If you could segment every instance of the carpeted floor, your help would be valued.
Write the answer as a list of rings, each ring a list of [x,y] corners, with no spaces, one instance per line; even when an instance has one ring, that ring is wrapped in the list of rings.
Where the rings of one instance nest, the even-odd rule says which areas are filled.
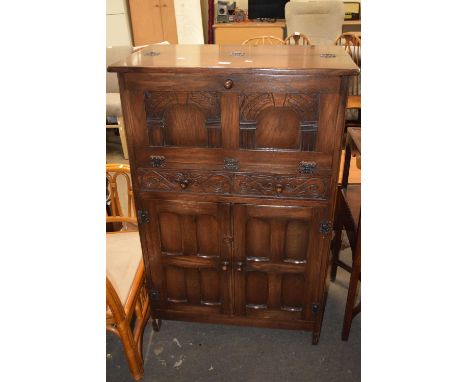
[[[172,321],[163,321],[161,332],[153,332],[150,321],[146,327],[143,339],[143,347],[145,374],[142,381],[156,381],[160,382],[173,381],[187,382],[204,381],[267,381],[276,382],[293,381],[340,382],[360,380],[360,314],[354,319],[348,342],[341,341],[341,330],[349,277],[348,273],[339,268],[336,281],[330,286],[320,342],[317,346],[311,345],[311,334],[307,332],[192,323]],[[114,382],[133,381],[119,339],[108,333],[106,337],[107,341],[107,380]],[[123,159],[118,138],[108,131],[107,158],[108,163],[129,163]],[[350,248],[343,250],[343,259],[350,261]]]

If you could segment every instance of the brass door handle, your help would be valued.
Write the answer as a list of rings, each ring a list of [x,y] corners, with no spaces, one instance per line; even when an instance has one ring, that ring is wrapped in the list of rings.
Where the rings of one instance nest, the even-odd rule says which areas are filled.
[[[227,79],[224,83],[224,85],[225,89],[229,89],[228,90],[232,88],[234,83],[233,84],[233,80],[229,79]]]
[[[222,261],[221,265],[222,264],[221,270],[222,269],[223,271],[227,271],[228,270],[229,262],[230,261]]]
[[[241,261],[237,262],[237,268],[236,268],[238,272],[242,272],[243,270],[243,262],[239,262]]]

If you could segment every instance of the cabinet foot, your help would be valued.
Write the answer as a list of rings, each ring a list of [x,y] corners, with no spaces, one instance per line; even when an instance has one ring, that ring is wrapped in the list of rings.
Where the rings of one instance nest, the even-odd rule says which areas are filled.
[[[160,319],[153,319],[152,324],[152,325],[154,331],[159,332],[160,330],[161,324],[162,324]]]
[[[312,344],[314,345],[318,345],[320,337],[320,333],[312,333]]]

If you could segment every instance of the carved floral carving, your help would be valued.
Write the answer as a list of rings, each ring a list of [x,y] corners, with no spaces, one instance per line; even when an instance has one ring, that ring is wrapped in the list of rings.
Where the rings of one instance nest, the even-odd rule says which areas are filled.
[[[328,180],[320,178],[300,177],[293,175],[269,175],[247,174],[236,174],[234,181],[234,192],[239,194],[261,196],[270,196],[295,197],[325,200],[328,194]]]

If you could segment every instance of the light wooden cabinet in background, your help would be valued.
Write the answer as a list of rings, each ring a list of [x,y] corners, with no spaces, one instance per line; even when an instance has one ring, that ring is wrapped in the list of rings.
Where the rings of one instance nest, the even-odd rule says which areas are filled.
[[[178,43],[177,35],[177,31],[174,4],[174,0],[129,0],[131,24],[132,26],[133,40],[134,46],[149,44],[164,41],[168,41],[172,44]]]
[[[215,44],[241,44],[248,39],[259,36],[273,36],[281,39],[285,39],[285,29],[286,25],[284,21],[270,22],[262,22],[246,21],[248,22],[230,23],[218,23],[213,25],[215,37]]]

